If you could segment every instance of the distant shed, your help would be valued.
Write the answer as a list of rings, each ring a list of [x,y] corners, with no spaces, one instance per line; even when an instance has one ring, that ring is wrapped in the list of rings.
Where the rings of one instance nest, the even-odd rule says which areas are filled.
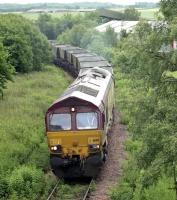
[[[98,31],[101,32],[106,32],[106,30],[110,27],[115,30],[113,31],[115,32],[119,35],[120,34],[122,30],[124,30],[128,33],[132,31],[136,27],[139,22],[140,21],[131,21],[117,20],[114,20],[110,21],[106,23],[100,25],[94,28]],[[153,21],[148,21],[149,24],[151,24],[151,26],[156,26],[161,22]]]
[[[135,26],[136,28],[136,25],[140,22],[138,21],[123,21],[113,20],[111,21],[110,21],[101,25],[97,26],[95,29],[100,32],[106,32],[107,28],[110,27],[114,29],[114,32],[119,33],[123,30],[127,30],[125,31],[128,32],[132,31]]]
[[[115,11],[106,9],[98,9],[97,12],[100,17],[106,18],[110,20],[122,20],[124,18],[124,14],[123,13],[119,11]]]

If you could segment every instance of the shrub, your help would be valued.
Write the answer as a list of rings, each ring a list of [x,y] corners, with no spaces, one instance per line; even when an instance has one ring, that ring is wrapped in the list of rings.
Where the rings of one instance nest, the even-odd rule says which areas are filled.
[[[120,185],[113,189],[111,193],[110,194],[111,199],[114,200],[132,200],[133,198],[133,192],[132,188],[131,188],[126,184],[122,185]]]
[[[155,185],[150,186],[149,188],[144,191],[144,199],[147,200],[173,200],[177,199],[175,197],[175,192],[171,189],[169,189],[173,187],[172,182],[172,180],[167,177],[163,177],[163,178],[159,180],[157,184]]]
[[[6,87],[6,83],[8,80],[12,80],[12,75],[14,71],[13,67],[11,67],[13,66],[9,64],[7,60],[8,60],[8,56],[9,56],[5,50],[2,43],[0,41],[0,93],[3,97],[3,89],[7,88]]]
[[[9,187],[11,195],[14,195],[14,192],[19,198],[23,198],[32,199],[30,200],[36,199],[40,197],[40,194],[43,190],[44,184],[44,176],[41,170],[38,169],[32,166],[22,166],[14,170],[9,178],[8,183],[9,181]]]

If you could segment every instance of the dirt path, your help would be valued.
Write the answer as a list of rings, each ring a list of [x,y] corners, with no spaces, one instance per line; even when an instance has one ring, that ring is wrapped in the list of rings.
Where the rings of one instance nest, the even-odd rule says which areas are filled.
[[[107,194],[109,190],[109,188],[117,184],[121,176],[122,172],[122,170],[121,165],[123,160],[126,159],[126,156],[124,148],[124,143],[128,135],[124,125],[120,124],[120,117],[119,113],[115,110],[114,117],[114,121],[113,126],[108,138],[109,145],[108,152],[108,157],[106,163],[105,163],[99,176],[96,183],[96,191],[92,192],[90,197],[89,200],[108,200],[110,199]]]

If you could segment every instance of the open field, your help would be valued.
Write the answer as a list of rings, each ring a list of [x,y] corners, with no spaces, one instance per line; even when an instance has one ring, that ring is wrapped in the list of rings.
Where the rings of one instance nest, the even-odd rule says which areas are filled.
[[[35,13],[25,12],[9,12],[13,14],[18,14],[23,16],[26,17],[26,18],[34,21],[37,20],[37,19],[40,14],[41,13],[37,13],[33,12]],[[83,15],[86,13],[84,12],[57,12],[53,13],[47,13],[50,14],[52,17],[59,18],[64,15],[67,14],[76,15],[78,14]],[[0,12],[0,14],[8,14],[6,13]]]
[[[154,19],[156,14],[159,10],[160,9],[157,8],[153,9],[140,9],[137,11],[141,12],[141,17],[147,19]]]
[[[54,13],[49,13],[52,17],[59,18],[63,15],[66,14],[76,15],[77,14],[83,14],[81,15],[85,14],[81,12],[58,12]],[[21,15],[27,18],[32,20],[36,20],[40,14],[41,13],[33,13],[23,12],[19,14],[21,14]]]
[[[153,9],[139,9],[137,10],[141,13],[141,17],[145,19],[149,19],[150,20],[151,19],[155,19],[155,15],[159,10],[159,8],[155,8]],[[111,9],[114,10],[122,12],[124,11],[124,8],[119,8],[121,9]]]
[[[141,12],[141,17],[147,19],[153,19],[155,18],[155,14],[160,10],[157,8],[153,8],[155,9],[138,9],[139,12]],[[37,13],[23,12],[16,12],[14,13],[19,14],[27,18],[28,19],[32,20],[36,20],[40,14],[41,13]],[[56,12],[54,13],[48,13],[53,17],[60,18],[62,15],[67,14],[75,15],[79,14],[83,15],[86,13],[84,12]],[[122,11],[125,9],[120,8],[122,9],[111,9],[113,10]]]

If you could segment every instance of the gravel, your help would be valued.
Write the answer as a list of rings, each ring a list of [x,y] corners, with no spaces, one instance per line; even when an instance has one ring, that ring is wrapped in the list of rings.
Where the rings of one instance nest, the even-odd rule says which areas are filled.
[[[127,131],[125,126],[120,123],[120,115],[116,110],[114,113],[114,122],[111,130],[108,135],[108,156],[106,161],[102,168],[98,177],[96,181],[96,189],[91,194],[89,200],[110,200],[109,196],[108,195],[109,189],[118,184],[122,174],[122,164],[123,162],[126,158],[126,153],[124,147],[124,142],[125,142],[128,135]]]

